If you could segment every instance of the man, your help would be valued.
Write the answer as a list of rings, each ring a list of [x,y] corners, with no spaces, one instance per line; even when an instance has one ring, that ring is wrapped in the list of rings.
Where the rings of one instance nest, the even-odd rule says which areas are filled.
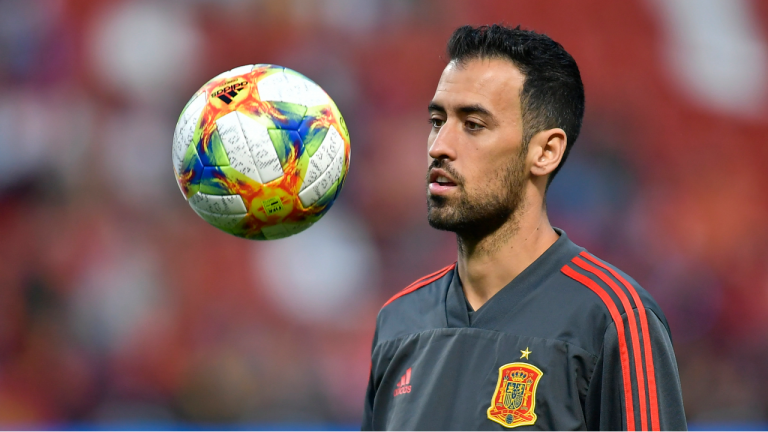
[[[544,192],[566,159],[580,129],[584,107],[584,92],[576,62],[559,44],[535,32],[494,25],[475,28],[467,26],[456,29],[447,46],[450,61],[443,72],[429,110],[432,128],[429,136],[428,217],[431,227],[457,233],[458,262],[419,280],[389,300],[378,314],[363,429],[429,430],[515,428],[569,430],[573,429],[652,430],[686,428],[679,379],[667,322],[657,303],[633,279],[571,242],[564,232],[549,225]]]

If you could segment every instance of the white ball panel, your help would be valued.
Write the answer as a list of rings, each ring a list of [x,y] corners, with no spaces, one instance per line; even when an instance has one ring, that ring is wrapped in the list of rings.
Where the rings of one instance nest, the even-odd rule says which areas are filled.
[[[244,65],[246,66],[241,66],[222,73],[212,79],[230,78],[244,74],[252,71],[254,66],[255,65]]]
[[[285,228],[280,224],[276,225],[270,226],[264,226],[261,231],[268,240],[273,240],[283,238],[289,235]]]
[[[242,197],[238,195],[212,195],[199,192],[189,198],[189,202],[193,209],[209,213],[227,215],[245,214],[247,211]]]
[[[312,184],[303,191],[298,194],[302,204],[305,208],[310,206],[319,200],[332,186],[341,176],[345,154],[345,152],[340,148],[336,154],[330,166],[317,181]]]
[[[302,222],[286,222],[282,224],[282,225],[288,233],[289,235],[293,235],[297,233],[301,232],[305,230],[315,223],[313,222],[304,221]]]
[[[266,226],[262,228],[262,232],[268,240],[278,239],[287,237],[303,231],[314,223],[305,221],[303,222],[286,222],[272,226]]]
[[[284,173],[277,153],[274,147],[266,127],[255,120],[241,113],[236,112],[243,134],[245,138],[259,174],[262,183],[266,183],[283,176]]]
[[[262,182],[247,142],[241,127],[237,112],[231,112],[216,120],[218,131],[232,168],[249,177],[259,182]]]
[[[327,104],[330,100],[326,93],[316,84],[308,80],[295,75],[283,73],[276,73],[265,78],[258,82],[257,87],[261,101],[271,101],[286,102],[303,105],[309,107],[322,104]]]
[[[173,141],[172,155],[173,165],[177,173],[181,172],[184,158],[188,148],[192,141],[196,127],[201,115],[207,99],[207,95],[204,91],[192,101],[179,119],[175,129]]]
[[[325,172],[332,162],[340,149],[344,147],[344,142],[342,137],[334,127],[330,127],[323,141],[316,151],[310,159],[308,168],[303,180],[300,192],[304,190],[315,182]]]
[[[199,216],[212,225],[221,229],[230,230],[236,227],[238,223],[242,221],[246,216],[246,214],[225,215],[205,212],[197,209],[193,207],[193,209]]]

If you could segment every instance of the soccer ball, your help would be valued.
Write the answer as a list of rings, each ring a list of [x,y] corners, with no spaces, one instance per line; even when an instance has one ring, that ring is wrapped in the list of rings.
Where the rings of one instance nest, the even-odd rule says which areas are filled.
[[[173,139],[172,158],[175,176],[182,193],[196,213],[211,225],[233,235],[249,239],[264,240],[278,239],[301,232],[319,220],[330,208],[341,190],[350,163],[350,142],[345,122],[334,102],[317,84],[295,71],[275,65],[259,64],[239,67],[216,76],[198,90],[184,108],[177,123]]]

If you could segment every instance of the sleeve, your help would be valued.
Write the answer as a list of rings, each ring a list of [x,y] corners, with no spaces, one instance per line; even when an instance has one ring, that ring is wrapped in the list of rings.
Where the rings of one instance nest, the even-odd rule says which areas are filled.
[[[374,335],[372,346],[371,361],[368,384],[365,396],[363,418],[361,426],[361,430],[365,431],[374,430],[373,425],[373,408],[376,392],[374,379],[373,350],[377,344],[378,328],[377,324],[377,329]]]
[[[638,323],[636,336],[617,328],[615,323],[610,324],[604,335],[603,347],[591,378],[584,406],[587,429],[595,430],[687,430],[678,370],[670,336],[665,326],[653,311],[646,309],[644,314],[633,311]],[[623,315],[624,327],[628,329],[628,319]]]

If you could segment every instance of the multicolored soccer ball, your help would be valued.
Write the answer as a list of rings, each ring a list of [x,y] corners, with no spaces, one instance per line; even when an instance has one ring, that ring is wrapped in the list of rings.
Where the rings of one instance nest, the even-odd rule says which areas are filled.
[[[181,191],[195,212],[212,225],[226,232],[243,238],[259,240],[278,239],[301,232],[319,220],[330,208],[341,190],[350,163],[350,142],[345,122],[334,102],[319,86],[304,76],[290,69],[273,65],[260,64],[239,67],[216,76],[195,93],[180,115],[174,134],[172,154],[174,172]]]

